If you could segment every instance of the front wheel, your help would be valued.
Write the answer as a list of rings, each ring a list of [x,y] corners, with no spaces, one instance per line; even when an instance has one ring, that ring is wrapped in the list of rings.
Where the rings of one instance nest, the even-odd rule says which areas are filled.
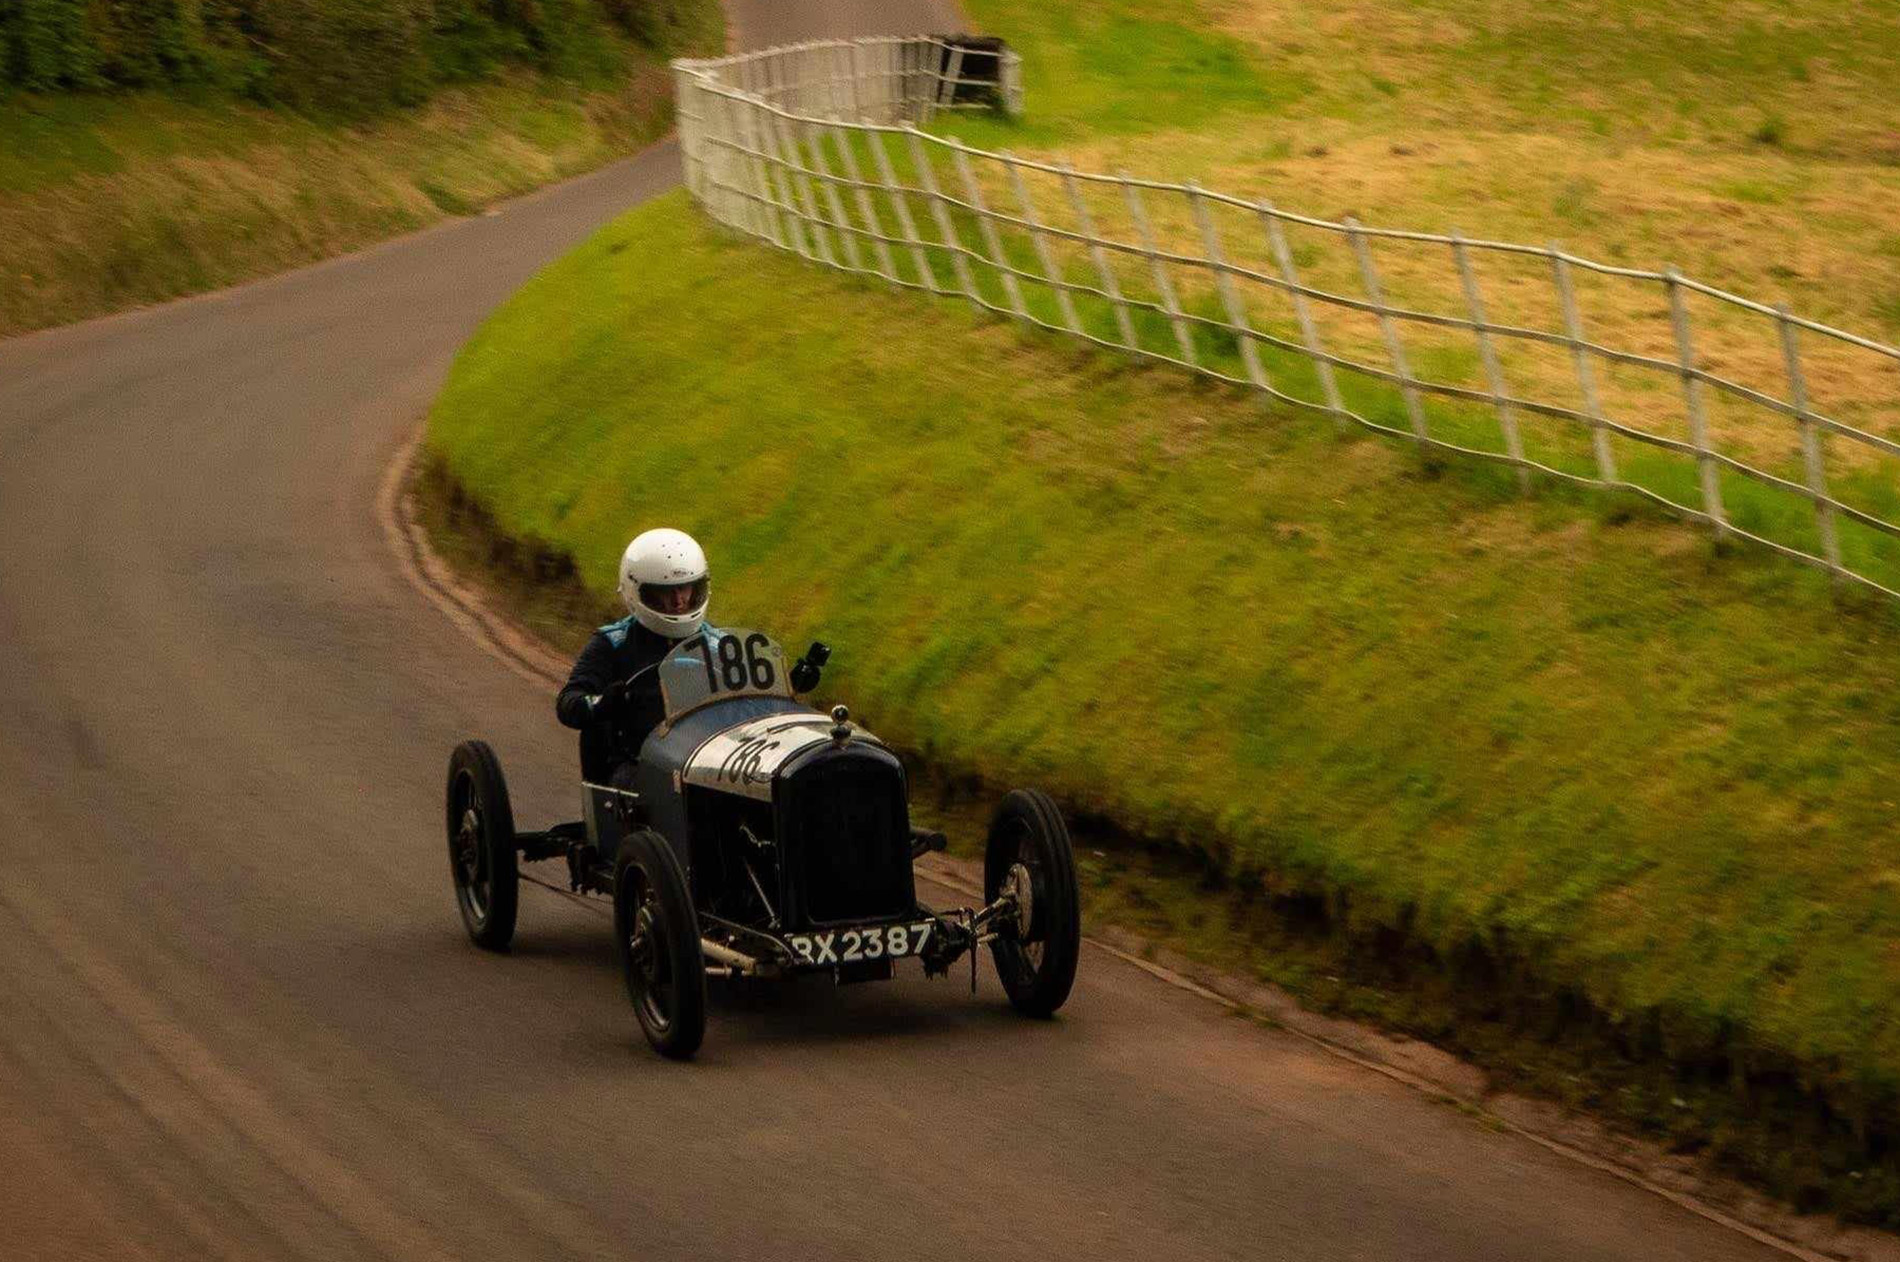
[[[1070,836],[1059,810],[1047,795],[1035,790],[1016,790],[1004,797],[990,829],[985,858],[984,895],[988,904],[1009,893],[1015,900],[1015,914],[1000,919],[991,947],[998,976],[1013,1006],[1029,1016],[1048,1017],[1061,1007],[1071,991],[1078,962],[1080,939],[1079,893]]]
[[[614,882],[616,940],[629,997],[644,1034],[655,1049],[671,1059],[691,1058],[702,1042],[706,1017],[706,979],[696,916],[682,868],[668,843],[657,833],[643,828],[624,836],[615,867]]]
[[[514,822],[506,783],[494,752],[484,741],[472,740],[459,744],[452,753],[447,779],[446,814],[448,849],[458,905],[470,939],[485,949],[501,951],[509,946],[516,924],[518,904],[518,872]]]

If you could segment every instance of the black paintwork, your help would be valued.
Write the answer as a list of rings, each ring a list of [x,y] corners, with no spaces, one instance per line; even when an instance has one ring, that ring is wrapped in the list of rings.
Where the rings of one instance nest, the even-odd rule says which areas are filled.
[[[716,701],[649,735],[629,784],[638,806],[621,791],[629,785],[589,787],[587,830],[602,862],[610,861],[627,826],[652,827],[673,847],[687,873],[695,902],[702,910],[765,928],[766,917],[739,858],[745,856],[766,893],[780,932],[912,917],[919,913],[914,886],[905,772],[897,756],[869,739],[817,743],[793,755],[774,775],[771,805],[713,788],[683,784],[686,765],[701,744],[734,726],[773,715],[819,713],[793,699],[776,697],[745,697]],[[741,823],[772,846],[758,848],[738,830]]]
[[[692,860],[685,804],[675,780],[691,756],[706,740],[729,728],[751,720],[777,714],[812,714],[812,708],[787,697],[741,697],[715,701],[682,717],[668,729],[655,731],[643,744],[634,783],[647,809],[649,824],[674,846],[677,854],[690,873]]]

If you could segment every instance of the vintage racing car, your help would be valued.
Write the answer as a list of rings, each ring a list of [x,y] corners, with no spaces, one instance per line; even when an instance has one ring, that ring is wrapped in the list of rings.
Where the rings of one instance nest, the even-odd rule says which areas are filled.
[[[447,778],[446,827],[455,892],[467,931],[477,946],[505,950],[516,926],[520,863],[566,858],[568,888],[612,898],[616,941],[630,1000],[647,1039],[665,1056],[689,1057],[703,1041],[707,977],[774,978],[826,972],[840,983],[891,978],[898,959],[918,959],[927,975],[942,976],[966,954],[987,945],[1010,1003],[1026,1014],[1048,1017],[1064,1003],[1072,987],[1080,941],[1079,901],[1070,837],[1062,816],[1046,794],[1026,789],[1007,794],[994,816],[985,849],[983,906],[933,910],[917,898],[912,863],[946,839],[910,825],[904,764],[839,705],[827,716],[794,699],[783,648],[759,632],[707,628],[678,644],[657,666],[666,715],[644,743],[628,787],[583,783],[584,819],[539,831],[516,831],[502,768],[486,742],[467,740],[453,750]],[[821,666],[828,651],[816,644],[805,660]]]

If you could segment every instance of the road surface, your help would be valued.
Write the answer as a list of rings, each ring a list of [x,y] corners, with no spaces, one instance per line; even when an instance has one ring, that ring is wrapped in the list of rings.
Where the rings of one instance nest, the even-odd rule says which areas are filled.
[[[494,958],[466,944],[451,897],[439,812],[446,754],[458,737],[484,733],[502,753],[525,822],[572,814],[573,752],[546,693],[474,645],[402,577],[373,512],[378,485],[468,334],[511,289],[617,211],[676,182],[677,152],[668,145],[480,217],[242,289],[0,344],[0,1256],[37,1259],[880,1258],[1716,1259],[1770,1256],[1760,1245],[1217,1009],[1094,951],[1060,1021],[1032,1025],[1009,1015],[986,965],[982,995],[923,980],[715,1004],[705,1053],[690,1067],[661,1062],[638,1037],[600,919],[550,894],[528,889],[515,953]],[[954,26],[930,6],[748,1],[733,7],[745,43]]]

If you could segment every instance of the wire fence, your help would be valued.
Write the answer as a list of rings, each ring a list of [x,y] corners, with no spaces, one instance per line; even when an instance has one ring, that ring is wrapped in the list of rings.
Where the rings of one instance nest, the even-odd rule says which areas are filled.
[[[1664,270],[1611,266],[1547,247],[1332,222],[1188,184],[1078,171],[1069,164],[986,151],[922,129],[948,109],[1021,110],[1020,61],[996,42],[917,37],[806,43],[714,60],[674,62],[687,187],[715,221],[823,265],[944,296],[1114,350],[1160,360],[1416,444],[1430,457],[1446,452],[1509,464],[1527,489],[1535,476],[1621,490],[1850,581],[1900,599],[1900,350]]]

